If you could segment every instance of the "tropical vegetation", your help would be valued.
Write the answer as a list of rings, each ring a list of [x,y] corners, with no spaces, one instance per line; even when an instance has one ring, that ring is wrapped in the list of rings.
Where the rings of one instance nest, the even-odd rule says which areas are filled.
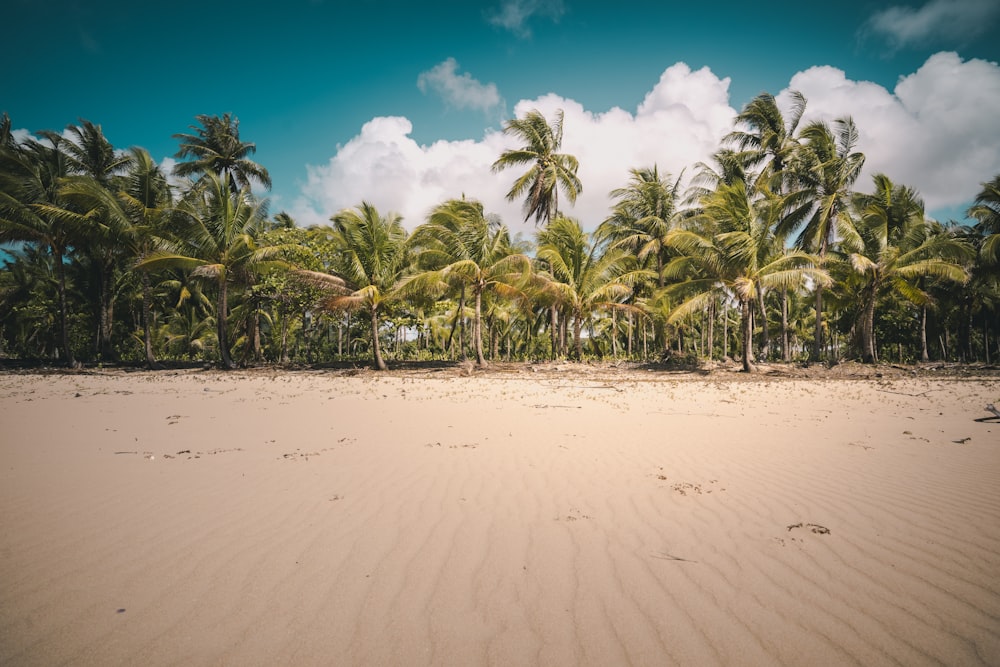
[[[440,201],[423,220],[405,220],[369,201],[330,214],[330,225],[302,227],[284,211],[272,215],[254,188],[270,188],[269,171],[252,160],[256,146],[240,137],[237,117],[202,115],[178,139],[177,164],[169,174],[141,147],[115,148],[98,124],[82,120],[60,132],[44,130],[21,140],[5,114],[0,122],[0,358],[72,365],[83,363],[212,363],[228,368],[266,363],[367,363],[380,370],[400,361],[467,360],[481,367],[500,360],[609,359],[639,362],[737,360],[748,373],[767,360],[834,363],[850,358],[863,362],[996,361],[1000,345],[1000,174],[987,178],[967,213],[973,224],[929,220],[919,193],[885,173],[859,184],[864,158],[858,129],[851,118],[803,123],[807,100],[794,93],[787,112],[766,92],[745,106],[711,162],[672,176],[654,164],[633,166],[610,195],[604,220],[577,220],[569,210],[582,190],[578,160],[563,150],[564,118],[531,111],[506,123],[504,131],[517,144],[492,163],[494,173],[515,171],[507,197],[523,204],[524,220],[536,223],[532,238],[521,238],[473,197]]]

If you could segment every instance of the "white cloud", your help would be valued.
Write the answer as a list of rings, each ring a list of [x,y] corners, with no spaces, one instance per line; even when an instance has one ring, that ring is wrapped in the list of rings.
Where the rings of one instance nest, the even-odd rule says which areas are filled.
[[[931,0],[919,8],[897,5],[877,12],[868,19],[862,28],[862,34],[872,34],[885,37],[893,49],[920,44],[929,41],[947,40],[963,42],[984,33],[1000,14],[1000,4],[993,0]]]
[[[805,121],[853,115],[861,133],[858,149],[868,156],[858,190],[870,190],[871,174],[881,172],[920,191],[929,209],[969,205],[982,183],[1000,171],[1000,66],[980,60],[962,61],[955,53],[940,53],[931,57],[918,71],[900,80],[893,93],[874,83],[849,80],[841,70],[819,66],[794,75],[788,89],[800,90],[809,100]],[[308,178],[299,198],[288,210],[303,225],[327,223],[331,214],[368,199],[382,212],[399,211],[410,229],[424,221],[430,209],[447,199],[464,195],[483,201],[487,212],[498,213],[511,230],[533,232],[533,222],[524,223],[521,202],[506,202],[505,195],[520,172],[512,169],[493,175],[489,166],[516,141],[497,131],[487,131],[480,140],[440,141],[421,146],[411,138],[412,124],[403,117],[377,117],[365,124],[358,136],[339,148],[326,164],[308,167]],[[662,173],[691,176],[694,163],[710,160],[722,137],[731,130],[735,111],[728,102],[729,79],[721,79],[706,68],[694,71],[681,62],[666,69],[634,113],[616,107],[599,114],[554,93],[532,100],[520,100],[513,112],[519,117],[536,108],[551,120],[557,109],[564,109],[564,151],[579,158],[583,191],[574,207],[561,200],[561,209],[592,230],[609,214],[609,191],[626,185],[630,168],[658,165]],[[778,97],[787,106],[787,90]]]
[[[520,172],[511,169],[494,175],[489,168],[503,151],[516,145],[514,140],[497,131],[488,131],[480,141],[439,141],[427,146],[419,145],[409,136],[413,129],[409,120],[399,117],[378,117],[366,123],[359,135],[341,147],[326,165],[308,167],[308,180],[291,212],[301,224],[325,224],[334,212],[369,199],[383,212],[392,210],[402,214],[409,229],[424,221],[431,208],[449,198],[463,196],[482,200],[488,212],[498,213],[512,230],[533,231],[533,222],[524,223],[521,202],[506,202],[505,195]],[[578,103],[553,94],[517,103],[514,112],[519,117],[536,108],[551,120],[558,108],[564,110],[564,138],[562,151],[578,157],[583,191],[574,206],[563,200],[560,209],[579,220],[591,230],[608,215],[610,191],[627,183],[629,168],[658,164],[661,171],[676,175],[696,162],[707,160],[731,125],[735,112],[728,104],[728,79],[720,79],[706,68],[693,72],[681,62],[667,69],[634,114],[616,107],[604,113],[589,112]]]
[[[426,93],[428,88],[441,96],[448,105],[458,109],[478,109],[486,113],[499,108],[503,104],[495,83],[484,84],[473,78],[469,73],[457,74],[458,64],[454,58],[448,58],[431,69],[421,73],[418,77],[417,84],[421,91]]]
[[[506,29],[523,38],[529,37],[531,33],[528,23],[533,16],[540,16],[550,18],[556,22],[566,12],[562,0],[504,0],[499,7],[488,16],[489,22],[494,25]]]
[[[867,155],[864,170],[856,187],[860,190],[870,190],[872,173],[885,172],[893,181],[914,187],[922,194],[928,210],[970,204],[982,182],[1000,172],[1000,119],[995,112],[1000,106],[1000,68],[997,64],[979,60],[962,61],[956,53],[943,52],[931,56],[917,72],[901,78],[893,93],[874,83],[848,80],[843,71],[830,67],[815,67],[795,75],[788,88],[804,93],[808,101],[804,122],[814,119],[830,120],[851,115],[859,129],[859,150]],[[778,98],[788,108],[787,89]]]

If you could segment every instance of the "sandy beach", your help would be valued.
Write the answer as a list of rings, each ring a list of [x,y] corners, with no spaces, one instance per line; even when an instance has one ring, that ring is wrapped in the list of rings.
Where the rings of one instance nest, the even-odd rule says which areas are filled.
[[[516,372],[486,374],[337,372],[327,371],[5,373],[0,380],[0,665],[1000,665],[1000,421],[986,419],[985,404],[1000,402],[1000,378],[915,375],[845,379],[627,372],[534,372],[527,366]]]

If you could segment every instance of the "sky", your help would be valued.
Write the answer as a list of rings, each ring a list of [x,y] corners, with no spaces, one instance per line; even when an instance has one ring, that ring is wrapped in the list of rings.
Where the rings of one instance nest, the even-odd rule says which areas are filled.
[[[505,195],[519,171],[490,172],[499,153],[516,144],[501,132],[504,121],[536,108],[552,120],[559,108],[565,113],[563,151],[579,158],[583,192],[573,207],[561,202],[563,211],[591,230],[609,214],[609,191],[627,185],[630,169],[655,165],[675,177],[690,178],[698,161],[709,161],[742,106],[765,90],[787,104],[789,90],[799,90],[809,99],[805,120],[853,117],[860,131],[859,149],[867,158],[857,190],[870,192],[874,172],[919,190],[932,217],[960,220],[983,183],[1000,172],[1000,3],[995,0],[844,0],[837,3],[713,2],[542,0],[429,1],[395,0],[178,1],[165,3],[124,0],[7,0],[1,53],[0,106],[23,136],[42,130],[61,130],[83,118],[99,124],[115,147],[143,146],[168,170],[174,163],[178,133],[188,132],[197,115],[232,113],[239,119],[241,139],[257,144],[255,159],[271,173],[270,212],[288,211],[300,225],[325,224],[336,211],[370,201],[382,212],[397,211],[412,230],[437,203],[459,196],[478,199],[513,230],[530,234],[535,227]]]

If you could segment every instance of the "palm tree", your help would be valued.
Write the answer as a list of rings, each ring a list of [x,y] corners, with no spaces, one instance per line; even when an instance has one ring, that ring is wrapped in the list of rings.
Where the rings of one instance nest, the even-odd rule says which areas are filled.
[[[781,112],[773,95],[765,92],[752,99],[735,118],[736,124],[747,128],[735,130],[724,138],[723,143],[733,144],[741,151],[746,167],[758,167],[763,164],[765,170],[762,175],[772,191],[780,195],[786,193],[787,169],[799,147],[795,134],[806,107],[807,100],[799,91],[791,91],[792,108],[790,117],[786,120]]]
[[[60,201],[58,192],[60,179],[68,173],[67,157],[62,145],[63,141],[59,135],[49,135],[47,144],[32,140],[20,145],[6,140],[0,148],[0,242],[28,242],[46,249],[52,255],[57,282],[59,331],[61,339],[61,353],[70,366],[77,364],[69,336],[66,269],[65,258],[76,236],[76,231],[65,224],[62,218],[51,214],[52,208],[58,208]]]
[[[77,207],[77,201],[68,201],[67,215],[82,214],[76,217],[76,225],[82,231],[76,249],[88,259],[96,280],[95,318],[96,322],[95,351],[101,359],[112,360],[118,358],[113,343],[113,328],[116,282],[122,271],[123,251],[126,245],[123,235],[127,227],[112,219],[110,210],[104,206],[82,209]],[[94,183],[96,189],[103,189],[107,194],[118,189],[116,179],[131,165],[132,153],[118,153],[104,134],[101,126],[82,119],[80,124],[67,127],[68,138],[62,144],[66,153],[68,170],[77,183],[88,180]]]
[[[797,247],[817,254],[822,262],[836,240],[856,236],[850,214],[850,200],[852,188],[860,173],[864,163],[864,155],[854,150],[858,140],[858,131],[852,119],[848,117],[834,121],[835,133],[825,122],[815,121],[806,126],[799,135],[803,145],[795,154],[792,168],[796,184],[802,187],[814,202],[811,215],[802,228],[796,243]],[[818,285],[815,294],[816,320],[813,359],[819,361],[824,347],[823,332],[823,287]],[[784,235],[800,225],[798,219],[793,217],[789,224],[779,231]]]
[[[960,263],[971,255],[970,247],[947,234],[933,234],[924,217],[923,203],[915,191],[903,185],[895,185],[885,174],[876,174],[874,194],[856,196],[855,204],[861,216],[857,234],[844,240],[842,249],[852,270],[861,277],[858,293],[861,301],[860,332],[863,362],[875,363],[874,327],[877,302],[886,294],[892,292],[918,305],[927,305],[929,296],[916,285],[921,278],[931,277],[963,284],[969,277]]]
[[[671,183],[669,174],[660,175],[658,168],[655,164],[652,168],[630,169],[631,178],[627,187],[613,190],[610,195],[616,201],[612,209],[612,213],[598,228],[596,235],[601,241],[606,240],[611,248],[624,248],[643,262],[651,258],[655,263],[657,287],[664,287],[663,269],[669,257],[669,249],[664,242],[668,234],[676,225],[679,212],[680,177]]]
[[[563,110],[557,110],[555,121],[551,126],[539,111],[532,110],[522,119],[512,119],[504,125],[504,134],[518,138],[523,143],[521,147],[503,152],[491,167],[494,173],[508,168],[531,165],[528,171],[517,179],[506,196],[509,202],[524,196],[525,222],[534,215],[536,224],[549,223],[559,212],[558,197],[561,188],[571,204],[577,197],[582,191],[582,185],[576,174],[579,164],[573,155],[559,153],[563,136]]]
[[[405,280],[400,285],[401,293],[443,293],[452,282],[460,287],[464,301],[464,288],[470,289],[474,300],[473,341],[477,363],[481,367],[486,365],[482,339],[482,314],[484,293],[493,292],[511,297],[524,296],[518,284],[523,283],[530,271],[531,261],[526,255],[514,252],[506,226],[487,220],[480,202],[454,198],[438,206],[433,210],[427,222],[416,229],[411,238],[411,244],[419,248],[418,263],[431,268]]]
[[[577,360],[582,360],[582,326],[598,309],[639,310],[624,303],[633,294],[633,286],[638,282],[652,277],[651,271],[629,270],[626,252],[619,248],[613,248],[603,251],[602,244],[592,242],[589,235],[583,231],[578,221],[561,216],[552,220],[548,226],[538,234],[537,258],[549,266],[549,275],[544,289],[552,294],[558,304],[568,309],[573,325],[574,352]]]
[[[168,240],[168,249],[154,251],[136,265],[150,272],[170,268],[191,269],[194,276],[213,283],[216,288],[216,315],[217,335],[222,364],[227,369],[236,368],[230,353],[227,325],[230,286],[248,282],[254,272],[285,265],[277,259],[286,249],[281,246],[258,247],[256,238],[266,224],[266,216],[262,205],[255,200],[247,187],[233,192],[229,175],[218,176],[208,172],[177,208],[178,218],[181,227],[173,238]]]
[[[977,220],[981,232],[984,236],[980,255],[987,264],[1000,264],[1000,173],[991,180],[982,184],[982,189],[977,196],[974,204],[967,212],[968,216]]]
[[[327,300],[325,306],[331,310],[360,309],[368,314],[372,343],[373,364],[376,370],[388,370],[382,355],[379,338],[380,312],[396,297],[394,289],[408,263],[407,235],[398,214],[392,213],[382,216],[372,204],[363,201],[358,208],[344,210],[331,217],[341,248],[341,256],[331,281],[327,275],[326,285],[339,286],[347,293],[334,295]]]
[[[740,310],[743,370],[752,373],[752,308],[761,289],[792,288],[803,285],[807,279],[820,286],[831,283],[827,273],[816,267],[817,258],[802,251],[775,252],[775,221],[788,206],[787,198],[776,195],[761,186],[759,198],[741,179],[730,184],[722,183],[702,199],[702,213],[699,217],[700,229],[676,229],[670,233],[667,243],[681,254],[667,266],[667,275],[679,281],[663,289],[665,295],[677,303],[667,320],[673,323],[700,312],[718,295],[737,300]]]
[[[221,116],[199,115],[195,117],[202,127],[192,125],[193,134],[175,134],[174,138],[180,141],[180,147],[175,157],[186,161],[177,163],[173,172],[179,176],[189,176],[211,173],[227,179],[231,190],[235,193],[244,188],[249,189],[254,182],[271,189],[271,180],[267,169],[248,158],[256,152],[256,144],[240,140],[239,132],[239,120],[228,112]]]

